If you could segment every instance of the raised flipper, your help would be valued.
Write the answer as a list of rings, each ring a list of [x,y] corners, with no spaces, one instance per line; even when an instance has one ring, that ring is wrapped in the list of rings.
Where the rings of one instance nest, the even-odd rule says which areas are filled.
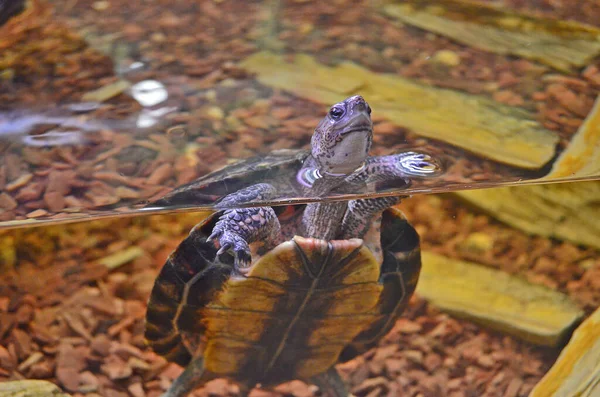
[[[411,177],[427,177],[442,173],[442,167],[429,154],[414,152],[405,152],[394,155],[368,157],[362,169],[348,176],[345,180],[351,184],[380,182],[389,183],[394,182],[409,185]]]
[[[415,152],[406,152],[393,155],[369,157],[362,168],[358,171],[345,178],[346,182],[353,185],[373,183],[398,187],[399,184],[405,187],[409,186],[411,182],[411,177],[424,177],[439,174],[442,170],[441,166],[428,154]],[[399,203],[403,197],[383,197],[377,198],[354,200],[349,201],[347,210],[343,219],[338,238],[344,239],[353,238],[362,238],[368,230],[374,219],[385,209]]]

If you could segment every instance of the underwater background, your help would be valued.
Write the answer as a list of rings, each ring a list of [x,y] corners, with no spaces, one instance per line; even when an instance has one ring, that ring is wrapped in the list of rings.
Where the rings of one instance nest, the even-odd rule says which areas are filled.
[[[373,155],[419,150],[435,159],[443,172],[427,178],[416,178],[407,186],[371,186],[355,192],[318,197],[287,190],[269,204],[282,204],[396,194],[413,195],[398,206],[421,235],[424,271],[408,310],[375,349],[337,368],[356,396],[548,396],[598,392],[597,360],[600,355],[600,181],[600,5],[594,0],[413,1],[209,0],[98,1],[0,0],[0,395],[12,396],[19,387],[32,395],[113,396],[159,396],[183,370],[152,352],[143,340],[146,303],[157,274],[168,256],[223,195],[273,176],[265,171],[242,175],[234,185],[210,185],[199,198],[154,207],[150,204],[177,188],[235,161],[287,149],[307,150],[314,128],[332,103],[354,94],[363,95],[373,109],[374,131]],[[319,390],[296,380],[271,391],[254,389],[251,396],[314,396]],[[218,379],[193,393],[198,396],[236,396],[237,385]],[[17,382],[34,379],[52,382],[47,384]]]

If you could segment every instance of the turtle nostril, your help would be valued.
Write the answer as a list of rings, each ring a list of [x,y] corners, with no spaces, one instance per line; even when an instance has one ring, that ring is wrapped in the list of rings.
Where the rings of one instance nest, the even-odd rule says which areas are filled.
[[[358,95],[356,95],[349,98],[348,101],[351,109],[362,112],[368,109],[368,107],[367,103],[362,96]]]

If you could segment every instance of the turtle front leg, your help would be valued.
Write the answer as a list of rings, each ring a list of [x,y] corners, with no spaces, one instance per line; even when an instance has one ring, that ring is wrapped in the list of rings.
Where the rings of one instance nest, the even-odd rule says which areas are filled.
[[[253,202],[271,199],[276,195],[276,191],[275,187],[267,183],[261,183],[252,185],[229,194],[225,196],[216,204],[216,208],[223,209],[230,209],[238,206],[247,205]]]
[[[434,158],[427,154],[415,152],[405,152],[394,155],[380,156],[374,156],[367,159],[363,168],[344,179],[351,184],[381,182],[401,182],[406,185],[410,184],[410,178],[415,177],[429,177],[437,175],[442,172],[442,167]]]
[[[342,226],[340,230],[340,235],[336,237],[342,239],[357,238],[363,238],[369,229],[374,219],[384,210],[400,202],[401,197],[385,197],[353,200],[349,201],[347,210],[342,221]]]
[[[232,209],[224,211],[219,220],[216,224],[208,240],[218,240],[220,248],[217,254],[218,257],[230,249],[234,256],[234,264],[237,270],[242,270],[250,266],[251,262],[251,254],[249,244],[256,241],[264,240],[268,243],[275,243],[279,237],[280,231],[280,223],[275,213],[271,207],[257,207],[253,208]]]
[[[251,265],[251,254],[249,244],[253,242],[263,240],[269,243],[276,243],[280,235],[280,223],[272,207],[231,208],[237,206],[247,204],[255,200],[263,200],[272,197],[275,192],[274,187],[268,184],[257,184],[225,196],[217,205],[217,208],[230,208],[223,211],[208,240],[218,240],[220,246],[217,257],[230,250],[234,256],[234,264],[237,270],[243,270]]]

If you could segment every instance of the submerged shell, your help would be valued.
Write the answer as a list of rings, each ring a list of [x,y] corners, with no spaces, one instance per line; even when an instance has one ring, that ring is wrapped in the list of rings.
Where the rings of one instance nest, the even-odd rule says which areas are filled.
[[[297,236],[268,252],[254,264],[246,278],[232,274],[232,263],[214,262],[216,247],[205,241],[218,217],[212,216],[194,229],[167,261],[156,281],[148,307],[146,338],[156,352],[185,366],[191,357],[190,350],[200,347],[199,353],[204,355],[206,368],[213,376],[227,377],[244,384],[274,385],[293,379],[307,379],[326,371],[340,360],[347,360],[365,351],[389,331],[405,307],[415,288],[420,268],[418,235],[398,210],[389,209],[384,212],[381,225],[382,234],[383,264],[379,264],[361,239],[330,241],[303,238]],[[201,342],[191,347],[187,341],[191,335],[201,336]]]
[[[297,378],[306,379],[326,371],[335,363],[340,352],[363,328],[364,323],[375,319],[376,314],[373,310],[382,289],[378,282],[379,266],[371,252],[357,239],[329,242],[295,236],[293,240],[281,244],[261,258],[253,267],[247,278],[231,278],[213,302],[204,310],[207,341],[205,353],[206,369],[221,376],[232,377],[244,383],[266,382],[276,378],[276,383]]]

